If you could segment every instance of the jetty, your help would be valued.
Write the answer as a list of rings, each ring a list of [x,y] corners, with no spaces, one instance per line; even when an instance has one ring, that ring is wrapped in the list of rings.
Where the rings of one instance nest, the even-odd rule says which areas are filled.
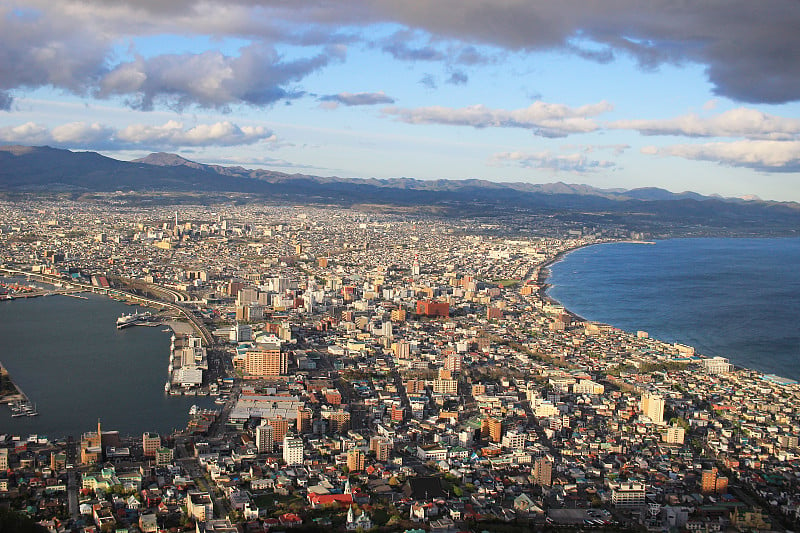
[[[8,405],[11,410],[11,417],[28,416],[37,416],[38,414],[34,405],[18,385],[14,383],[5,367],[0,363],[0,400]]]

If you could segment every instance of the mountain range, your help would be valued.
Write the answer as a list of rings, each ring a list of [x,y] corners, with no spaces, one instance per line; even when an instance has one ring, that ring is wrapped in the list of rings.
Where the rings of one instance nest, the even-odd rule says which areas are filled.
[[[800,204],[701,195],[693,192],[674,193],[660,188],[616,189],[600,189],[585,185],[558,183],[541,184],[496,182],[475,179],[453,180],[423,180],[408,178],[375,179],[327,177],[197,163],[174,154],[155,153],[134,161],[121,161],[93,152],[77,152],[49,147],[0,146],[0,191],[13,192],[138,192],[233,193],[253,195],[263,199],[298,203],[383,204],[402,206],[438,205],[447,208],[497,209],[556,214],[572,213],[590,220],[600,217],[618,222],[635,220],[657,225],[727,229],[735,228],[741,234],[750,228],[756,233],[772,232],[791,233],[800,228]]]

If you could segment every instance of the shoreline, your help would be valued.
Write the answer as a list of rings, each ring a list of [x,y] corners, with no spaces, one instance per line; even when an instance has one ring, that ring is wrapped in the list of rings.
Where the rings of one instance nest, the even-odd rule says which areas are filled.
[[[569,254],[580,249],[598,245],[619,242],[631,242],[629,241],[622,241],[611,240],[582,244],[559,252],[551,258],[547,260],[538,267],[535,282],[538,287],[537,296],[544,302],[552,304],[560,305],[568,315],[578,322],[588,322],[590,321],[570,310],[561,302],[549,295],[548,290],[553,286],[546,282],[551,274],[550,267],[564,259]]]
[[[580,249],[597,245],[619,243],[642,244],[656,244],[655,242],[634,240],[608,240],[578,245],[559,252],[539,266],[535,280],[539,288],[537,292],[540,299],[544,302],[561,306],[564,310],[577,323],[595,323],[608,325],[623,332],[628,335],[636,335],[636,332],[632,332],[616,326],[602,322],[589,320],[570,310],[560,301],[548,294],[548,290],[554,286],[546,282],[551,272],[548,268],[561,261],[569,254]],[[757,373],[764,379],[775,377],[800,383],[800,379],[797,379],[779,375],[774,372],[760,370],[732,361],[726,354],[721,357],[727,358],[732,367],[732,372],[744,371]],[[694,350],[694,355],[700,359],[708,359],[715,357],[698,353],[693,345],[688,345]],[[656,337],[648,337],[654,340],[666,344],[684,344],[677,341],[670,343]]]

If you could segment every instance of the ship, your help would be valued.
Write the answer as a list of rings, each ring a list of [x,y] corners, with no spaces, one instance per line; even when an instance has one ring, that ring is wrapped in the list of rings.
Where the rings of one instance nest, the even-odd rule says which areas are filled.
[[[131,314],[123,314],[117,319],[116,324],[117,329],[122,329],[131,326],[147,323],[153,321],[155,317],[152,313],[148,312],[138,313],[139,312]]]

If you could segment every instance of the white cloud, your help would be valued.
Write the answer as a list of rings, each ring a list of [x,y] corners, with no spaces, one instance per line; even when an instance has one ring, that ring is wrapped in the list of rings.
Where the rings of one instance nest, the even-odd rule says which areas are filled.
[[[539,101],[526,108],[513,110],[492,109],[482,105],[475,105],[462,108],[452,108],[440,106],[413,108],[385,107],[383,112],[409,124],[435,124],[469,126],[477,128],[497,127],[531,129],[534,134],[546,137],[560,137],[575,133],[584,133],[598,130],[598,124],[589,118],[611,110],[613,106],[605,101],[573,108],[560,104],[552,104]]]
[[[31,145],[45,145],[51,138],[49,131],[43,126],[32,122],[28,122],[17,126],[12,126],[0,127],[0,142],[12,144]]]
[[[262,126],[240,126],[227,121],[210,124],[201,124],[187,129],[181,122],[171,120],[161,125],[133,124],[119,130],[97,123],[92,124],[77,122],[56,126],[50,130],[46,127],[32,122],[20,125],[0,128],[0,141],[6,143],[42,145],[46,144],[68,148],[74,148],[98,150],[122,150],[135,149],[172,150],[185,147],[226,146],[250,145],[260,142],[275,142],[277,138],[272,131]]]
[[[587,157],[585,153],[555,154],[549,151],[544,151],[535,153],[515,152],[502,152],[493,154],[491,162],[495,164],[515,164],[524,168],[530,168],[545,169],[557,172],[586,173],[616,167],[613,161],[591,159]]]
[[[701,117],[696,114],[689,114],[670,119],[660,120],[624,120],[608,123],[610,129],[627,129],[636,130],[645,135],[680,135],[694,137],[742,137],[754,139],[789,140],[800,134],[800,120],[772,115],[751,108],[737,108],[709,117]]]
[[[642,153],[656,155],[664,155],[680,157],[692,160],[712,161],[727,166],[744,167],[767,172],[800,172],[800,141],[741,140],[743,141],[673,145],[661,148],[650,146],[642,148]]]

